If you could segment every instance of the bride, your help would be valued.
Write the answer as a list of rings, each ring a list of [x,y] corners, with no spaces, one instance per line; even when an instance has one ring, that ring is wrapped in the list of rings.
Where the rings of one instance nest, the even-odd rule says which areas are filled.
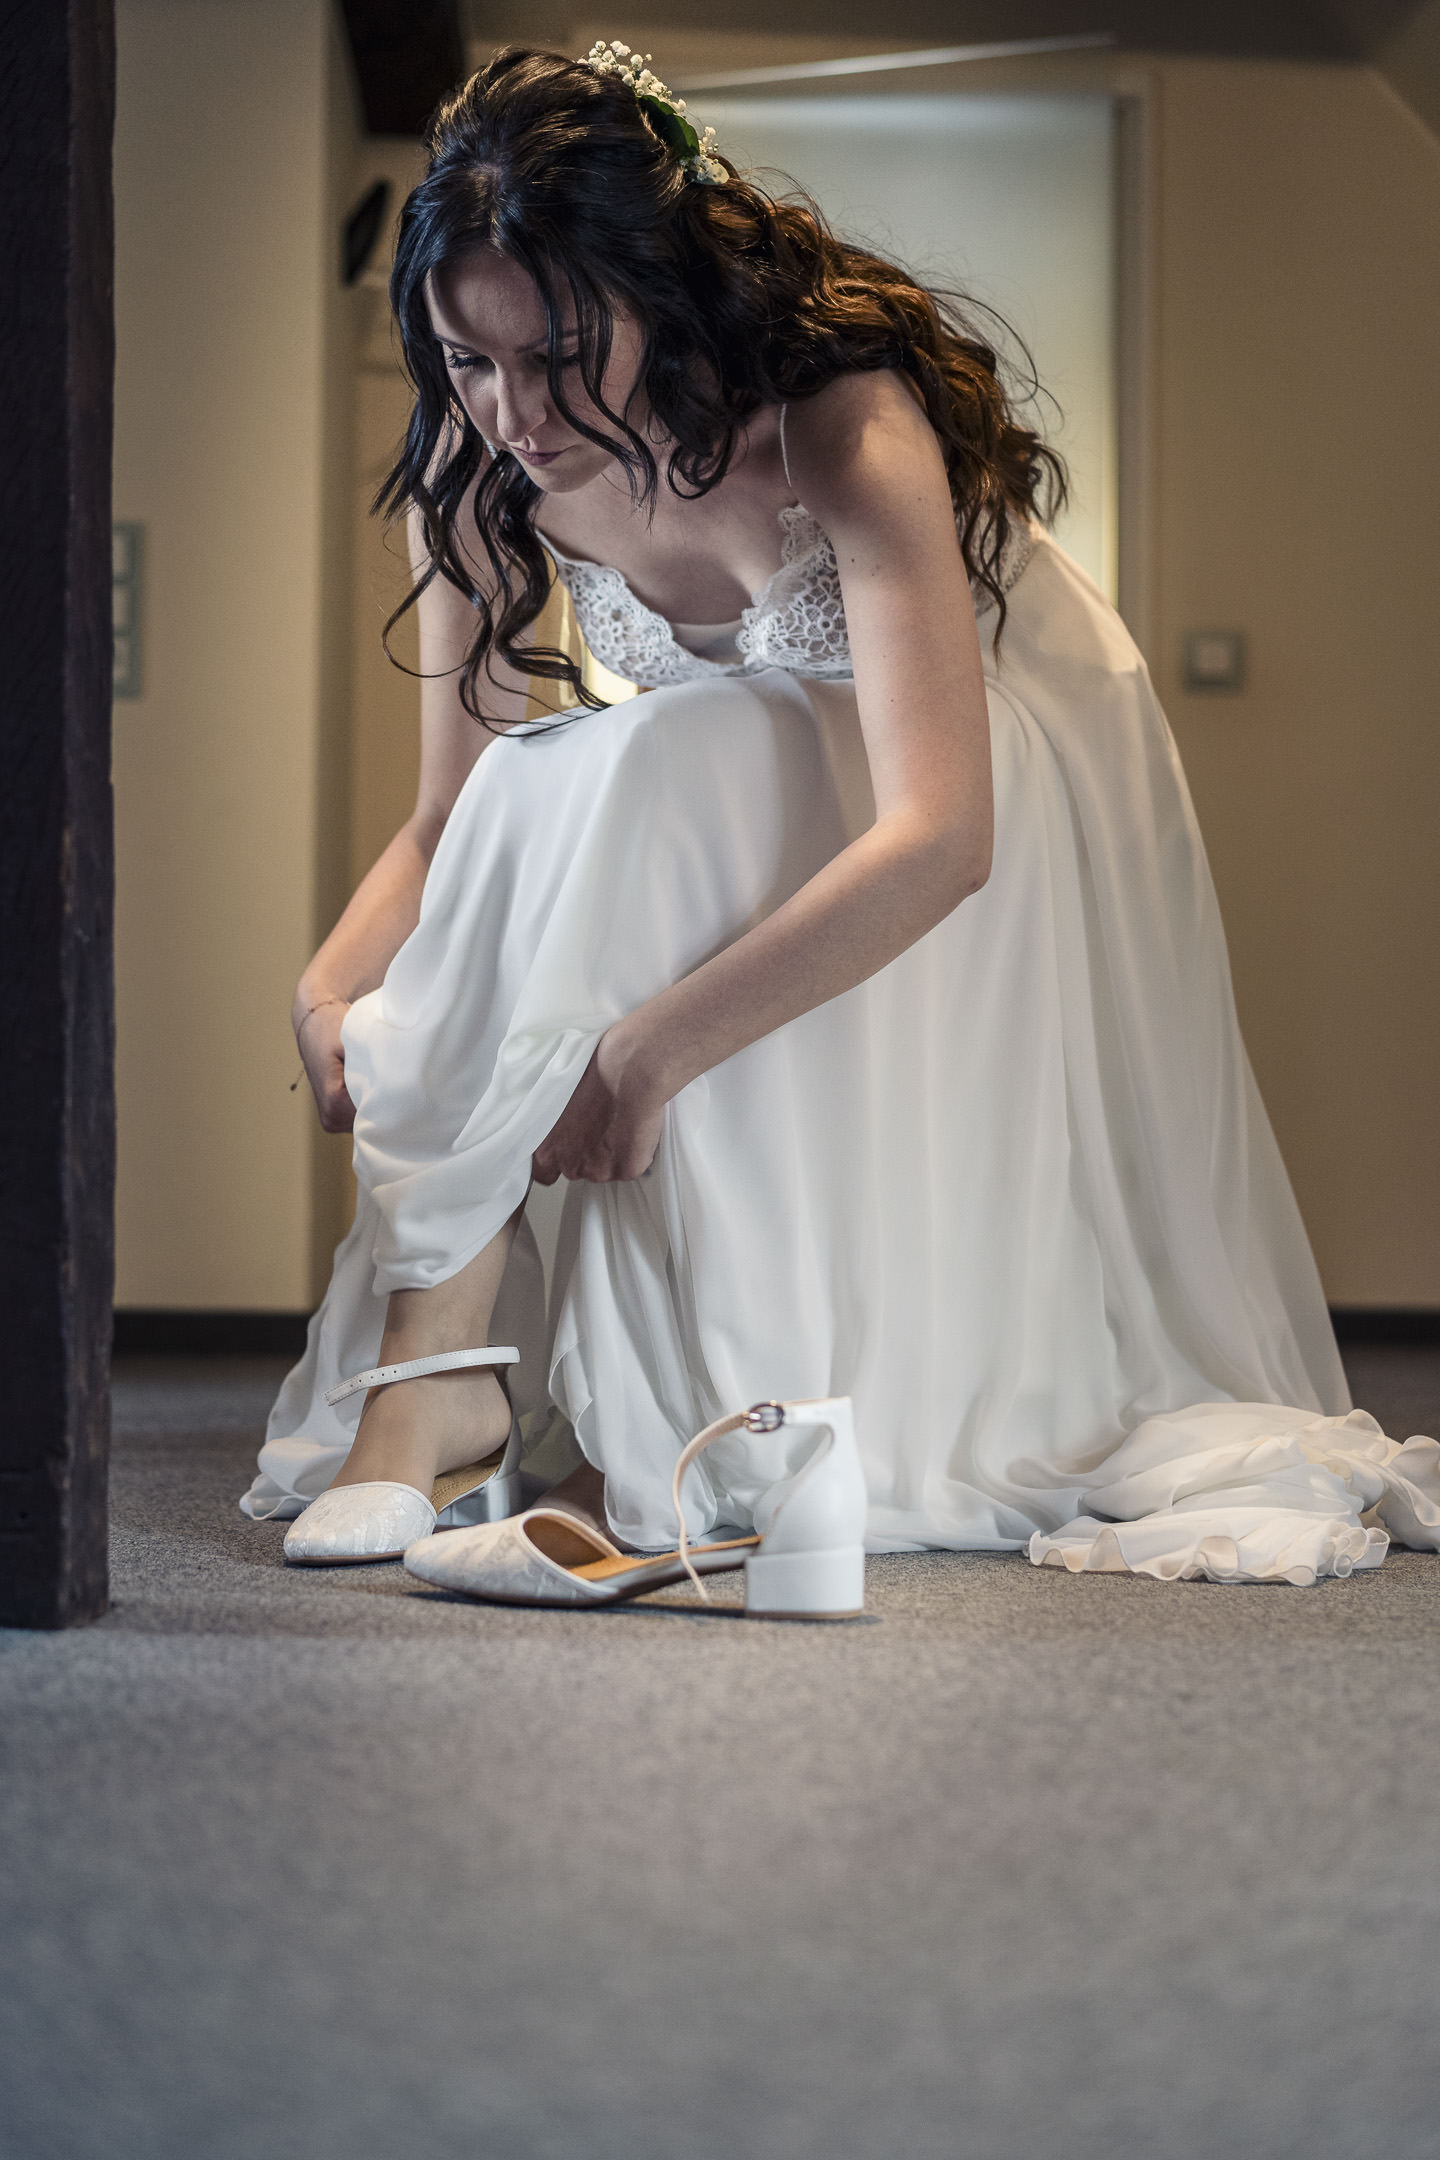
[[[246,1512],[294,1520],[286,1555],[310,1563],[411,1553],[416,1572],[484,1594],[588,1596],[661,1578],[618,1556],[674,1546],[681,1449],[698,1427],[717,1440],[686,1480],[681,1536],[752,1553],[816,1451],[792,1437],[819,1417],[868,1549],[1026,1547],[1034,1561],[1224,1579],[1313,1581],[1440,1535],[1436,1444],[1390,1441],[1350,1403],[1309,1247],[1239,1038],[1217,905],[1175,747],[1124,625],[1044,528],[1064,485],[1058,462],[1009,406],[993,353],[950,303],[735,170],[644,65],[618,43],[576,64],[534,49],[503,50],[440,111],[427,175],[405,204],[391,289],[416,402],[385,504],[410,518],[424,672],[422,772],[417,809],[367,876],[298,987],[295,1028],[324,1126],[353,1129],[360,1206],[302,1360],[280,1391]],[[558,575],[594,655],[650,693],[606,709],[565,654],[526,641]],[[548,1302],[525,1208],[532,1178],[569,1181]],[[581,1466],[519,1526],[521,1440],[554,1476],[569,1433]],[[526,720],[535,681],[558,691],[557,717]]]

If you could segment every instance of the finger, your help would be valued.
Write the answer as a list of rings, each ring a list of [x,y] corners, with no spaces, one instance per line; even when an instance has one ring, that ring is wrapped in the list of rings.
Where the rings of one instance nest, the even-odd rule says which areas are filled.
[[[532,1158],[532,1174],[535,1182],[544,1186],[553,1185],[561,1175],[560,1171],[542,1151],[537,1151]]]

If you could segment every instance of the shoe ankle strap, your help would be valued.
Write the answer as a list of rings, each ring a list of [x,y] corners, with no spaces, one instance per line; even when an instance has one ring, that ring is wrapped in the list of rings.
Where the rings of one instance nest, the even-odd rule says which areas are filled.
[[[785,1407],[775,1402],[765,1402],[713,1422],[687,1443],[676,1463],[672,1480],[672,1500],[679,1522],[678,1552],[681,1562],[703,1602],[710,1603],[709,1592],[690,1559],[690,1544],[682,1498],[682,1486],[685,1473],[701,1452],[717,1440],[744,1427],[757,1432],[774,1430],[787,1421]]]
[[[515,1365],[519,1360],[519,1351],[514,1345],[438,1353],[404,1362],[374,1367],[351,1377],[325,1392],[324,1401],[332,1407],[357,1392],[388,1385],[407,1379],[460,1369]]]
[[[817,1425],[829,1428],[829,1434],[795,1475],[806,1477],[835,1445],[834,1423],[824,1413],[831,1409],[833,1398],[785,1402],[770,1400],[760,1401],[746,1410],[723,1417],[705,1428],[687,1443],[676,1463],[672,1480],[672,1500],[679,1522],[678,1557],[704,1603],[711,1602],[707,1588],[690,1560],[691,1545],[686,1525],[682,1497],[684,1475],[700,1453],[717,1440],[742,1428],[757,1434],[769,1434],[784,1426],[801,1427]]]

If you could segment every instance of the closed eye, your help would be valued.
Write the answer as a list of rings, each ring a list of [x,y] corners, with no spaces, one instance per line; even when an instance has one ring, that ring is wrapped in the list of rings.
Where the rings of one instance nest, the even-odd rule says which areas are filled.
[[[459,352],[445,348],[446,365],[453,371],[459,373],[467,372],[492,365],[486,356]],[[580,354],[578,349],[557,355],[557,366],[568,369],[579,364]],[[545,356],[541,353],[534,356],[536,366],[542,373],[545,369]]]

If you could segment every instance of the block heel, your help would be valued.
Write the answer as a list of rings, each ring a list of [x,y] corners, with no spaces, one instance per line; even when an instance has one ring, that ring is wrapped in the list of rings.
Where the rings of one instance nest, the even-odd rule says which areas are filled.
[[[502,1467],[482,1483],[474,1485],[446,1504],[438,1506],[435,1530],[447,1532],[501,1521],[521,1512],[526,1503],[519,1467],[507,1470]],[[517,1463],[519,1450],[517,1434],[513,1451]]]
[[[753,1617],[825,1619],[851,1618],[863,1614],[865,1593],[865,1557],[863,1547],[855,1546],[827,1550],[768,1553],[761,1549],[745,1562],[746,1593],[745,1609]]]

